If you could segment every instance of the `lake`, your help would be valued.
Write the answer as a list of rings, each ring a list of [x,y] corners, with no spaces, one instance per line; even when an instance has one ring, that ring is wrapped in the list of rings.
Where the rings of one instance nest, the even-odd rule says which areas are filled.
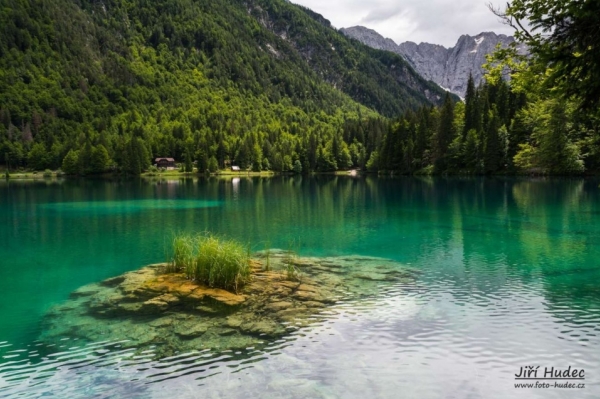
[[[412,178],[320,176],[299,177],[145,180],[0,181],[0,397],[247,398],[600,398],[600,192],[598,179]],[[257,251],[269,248],[292,249],[302,256],[325,257],[356,255],[386,258],[419,272],[415,281],[383,284],[374,295],[351,301],[341,301],[323,310],[310,326],[295,329],[282,338],[242,351],[200,350],[160,359],[149,350],[139,352],[114,340],[82,343],[65,336],[64,344],[48,345],[39,339],[44,335],[44,316],[53,306],[68,303],[70,293],[82,286],[165,260],[169,243],[174,233],[209,231],[241,241]],[[585,370],[584,388],[546,388],[515,388],[515,376],[526,366],[540,367],[539,378],[545,368]]]

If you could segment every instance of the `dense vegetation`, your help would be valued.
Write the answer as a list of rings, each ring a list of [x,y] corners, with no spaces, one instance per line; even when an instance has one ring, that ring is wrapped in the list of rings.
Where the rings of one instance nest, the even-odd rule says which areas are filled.
[[[600,171],[600,112],[598,48],[600,17],[595,0],[514,0],[505,11],[494,10],[516,29],[516,38],[529,46],[529,56],[518,55],[516,47],[500,50],[489,60],[487,83],[476,88],[471,80],[464,103],[458,101],[416,75],[398,55],[369,48],[336,32],[327,20],[309,10],[281,0],[157,0],[108,1],[4,0],[0,13],[0,163],[39,170],[60,168],[68,174],[100,173],[111,170],[137,174],[149,167],[154,157],[173,157],[189,171],[195,161],[199,171],[215,171],[233,162],[244,169],[299,172],[326,171],[356,167],[403,173],[467,173],[486,174],[527,172],[565,174]],[[510,68],[510,85],[500,79],[506,68]]]
[[[220,238],[209,234],[192,236],[182,234],[173,238],[172,259],[165,271],[169,273],[184,273],[188,279],[201,283],[213,288],[219,288],[236,291],[248,282],[250,277],[250,263],[249,250],[237,241]]]
[[[546,87],[552,87],[567,97],[576,97],[580,102],[581,107],[589,109],[600,106],[600,3],[595,0],[512,0],[504,11],[492,9],[494,13],[502,18],[506,24],[515,29],[515,37],[528,46],[533,57],[526,63],[527,68],[521,68],[521,72],[526,70],[545,71],[544,83]]]
[[[476,89],[470,79],[465,101],[455,104],[448,99],[441,108],[424,108],[416,112],[409,112],[397,121],[382,122],[381,130],[387,132],[366,165],[372,171],[391,171],[409,174],[421,172],[428,173],[453,173],[488,174],[528,172],[558,174],[571,174],[598,170],[600,166],[598,140],[598,126],[585,112],[578,110],[570,103],[556,99],[537,100],[532,93],[517,91],[502,80],[484,84]]]
[[[487,83],[476,89],[470,80],[464,103],[454,105],[448,98],[440,109],[423,109],[416,113],[408,113],[398,121],[389,123],[381,129],[389,131],[367,163],[370,169],[413,173],[423,170],[435,173],[473,173],[482,174],[526,172],[550,174],[600,173],[600,66],[598,55],[600,47],[600,10],[597,1],[589,0],[578,2],[567,0],[514,0],[504,12],[493,10],[516,29],[516,38],[529,45],[530,55],[519,55],[515,46],[497,52],[489,58]],[[507,67],[511,77],[510,85],[500,79]],[[528,20],[532,30],[525,30],[523,20]]]
[[[527,95],[527,105],[518,116],[521,123],[529,135],[521,144],[514,162],[522,168],[540,168],[548,173],[563,174],[586,172],[600,173],[600,57],[600,4],[594,0],[575,1],[571,0],[513,0],[503,12],[496,11],[515,31],[516,38],[528,46],[530,53],[527,57],[517,54],[514,47],[497,53],[491,60],[496,66],[490,68],[489,81],[497,81],[501,68],[510,68],[512,91]]]
[[[136,174],[148,167],[153,157],[173,157],[180,162],[197,161],[199,171],[222,169],[229,161],[254,170],[329,170],[365,163],[369,138],[378,135],[373,131],[354,141],[343,140],[342,127],[347,121],[395,115],[442,98],[442,91],[416,75],[399,56],[370,49],[337,33],[320,15],[281,0],[215,0],[99,1],[83,0],[3,0],[0,15],[0,163],[39,170],[61,168],[68,173],[97,173],[112,169]]]

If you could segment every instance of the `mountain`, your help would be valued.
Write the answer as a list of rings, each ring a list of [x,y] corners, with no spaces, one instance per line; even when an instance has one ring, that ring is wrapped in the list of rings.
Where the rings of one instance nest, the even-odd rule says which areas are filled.
[[[0,21],[3,33],[0,37],[0,162],[37,168],[58,167],[70,151],[69,164],[84,170],[103,169],[91,166],[91,154],[96,154],[101,167],[108,157],[117,167],[137,171],[153,156],[191,158],[205,165],[207,159],[215,158],[222,168],[227,159],[239,161],[243,166],[268,167],[289,170],[291,162],[300,161],[309,169],[315,169],[315,151],[326,148],[345,121],[379,115],[394,116],[423,105],[440,104],[445,92],[415,72],[402,57],[365,46],[341,34],[321,15],[283,0],[12,0],[0,9]]]
[[[481,67],[486,61],[485,56],[493,52],[498,44],[505,47],[514,42],[513,38],[502,34],[498,35],[492,32],[484,32],[474,36],[462,35],[454,47],[446,48],[440,45],[425,43],[404,42],[398,45],[389,38],[385,38],[375,31],[361,26],[341,29],[344,34],[374,48],[393,52],[401,55],[424,77],[460,96],[464,97],[466,90],[468,78],[471,73],[477,86],[482,81],[484,73]]]

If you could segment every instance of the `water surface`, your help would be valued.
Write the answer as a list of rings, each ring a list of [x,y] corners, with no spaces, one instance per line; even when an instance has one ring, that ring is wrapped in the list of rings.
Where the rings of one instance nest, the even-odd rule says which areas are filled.
[[[600,398],[600,191],[597,180],[543,179],[476,179],[296,177],[261,179],[62,181],[0,183],[0,397],[53,395],[57,397],[216,397],[472,398]],[[43,334],[42,317],[50,307],[68,300],[69,293],[81,286],[164,260],[165,247],[174,232],[212,231],[249,243],[254,249],[289,248],[310,256],[362,255],[388,258],[422,271],[416,283],[384,285],[378,295],[359,301],[339,303],[318,316],[312,326],[292,332],[283,339],[241,351],[199,351],[156,360],[151,350],[141,354],[117,341],[85,344],[66,339],[64,345],[48,348],[36,340]],[[514,389],[514,374],[527,365],[586,369],[586,389],[571,391],[561,389]]]

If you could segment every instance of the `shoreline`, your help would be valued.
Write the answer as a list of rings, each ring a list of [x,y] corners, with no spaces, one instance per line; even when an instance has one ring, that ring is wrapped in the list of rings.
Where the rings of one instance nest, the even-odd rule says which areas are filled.
[[[302,173],[266,171],[259,172],[245,171],[236,172],[230,171],[221,171],[207,175],[206,173],[169,171],[156,173],[143,173],[139,176],[111,173],[92,175],[68,175],[55,171],[48,173],[32,171],[11,173],[8,178],[4,177],[0,180],[6,182],[13,181],[34,181],[39,182],[43,181],[78,180],[103,180],[139,178],[148,179],[166,179],[171,180],[193,178],[230,178],[253,177],[269,178],[274,177],[287,177],[338,176],[359,177],[370,176],[391,178],[406,177],[425,178],[429,177],[444,178],[557,178],[591,178],[600,177],[600,173],[588,173],[569,175],[560,174],[526,173],[479,174],[464,172],[438,174],[434,173],[417,173],[409,174],[386,171],[372,172],[357,170],[340,170],[336,171]]]

